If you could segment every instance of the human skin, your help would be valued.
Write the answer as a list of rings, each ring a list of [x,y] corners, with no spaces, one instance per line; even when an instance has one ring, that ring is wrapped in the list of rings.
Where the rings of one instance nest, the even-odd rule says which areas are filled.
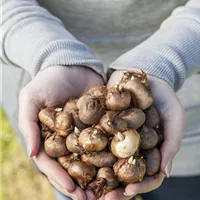
[[[41,141],[40,130],[38,124],[38,114],[41,109],[45,107],[63,106],[69,98],[75,98],[79,97],[82,93],[86,91],[92,87],[102,85],[104,84],[102,77],[92,70],[86,67],[72,66],[67,67],[65,66],[52,66],[38,73],[22,90],[19,97],[19,128],[25,139],[29,156],[32,157],[40,171],[46,175],[49,180],[59,191],[73,199],[80,199],[84,200],[89,199],[94,199],[93,193],[89,191],[84,192],[81,188],[75,185],[73,181],[65,170],[55,160],[51,158],[44,152],[43,147],[40,147]]]
[[[71,67],[53,66],[41,72],[21,91],[19,101],[19,126],[21,131],[25,138],[29,155],[31,157],[32,157],[39,168],[48,178],[55,187],[64,194],[74,199],[95,199],[94,195],[89,191],[84,192],[80,187],[76,186],[70,177],[59,164],[44,153],[43,148],[40,148],[40,131],[38,125],[38,113],[41,108],[55,106],[62,106],[70,98],[76,98],[86,91],[90,88],[99,85],[103,85],[103,81],[101,77],[91,70],[83,67]],[[165,126],[164,129],[165,140],[161,148],[162,160],[160,174],[153,177],[147,177],[141,183],[130,184],[124,188],[119,188],[101,197],[101,200],[106,199],[115,199],[126,200],[131,198],[137,194],[152,191],[160,186],[165,176],[169,176],[173,158],[179,150],[183,133],[184,115],[184,111],[173,90],[165,81],[154,77],[148,76],[149,83],[153,94],[156,107],[157,107]],[[123,71],[117,71],[112,74],[108,83],[108,87],[112,87],[115,83],[119,81],[123,75]],[[84,77],[79,75],[84,73]]]
[[[161,147],[161,153],[162,157],[161,164],[161,169],[160,173],[155,175],[152,177],[145,177],[141,182],[132,184],[128,184],[125,188],[122,187],[112,191],[107,194],[102,196],[100,200],[116,199],[121,200],[126,200],[130,199],[136,195],[141,193],[145,193],[154,190],[159,187],[162,183],[165,176],[169,177],[172,165],[173,158],[178,152],[180,148],[183,134],[184,126],[184,121],[185,115],[184,110],[177,97],[174,91],[167,82],[155,77],[148,76],[148,81],[154,98],[154,102],[160,114],[162,120],[164,124],[164,142]],[[115,83],[119,81],[123,75],[123,71],[116,71],[112,73],[112,74],[108,82],[108,87],[112,87]]]

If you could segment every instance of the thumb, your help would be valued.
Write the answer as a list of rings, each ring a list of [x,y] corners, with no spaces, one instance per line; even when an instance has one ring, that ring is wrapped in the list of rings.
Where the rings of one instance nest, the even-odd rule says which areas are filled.
[[[32,98],[33,94],[30,93],[27,89],[23,89],[19,97],[19,128],[24,137],[27,147],[28,155],[31,157],[35,156],[39,150],[40,144],[40,130],[38,124],[38,117],[39,109]]]

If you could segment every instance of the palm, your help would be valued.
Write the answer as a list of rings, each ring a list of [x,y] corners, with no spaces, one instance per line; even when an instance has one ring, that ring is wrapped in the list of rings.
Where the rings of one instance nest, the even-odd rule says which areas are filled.
[[[40,106],[48,106],[61,105],[65,103],[69,98],[74,98],[80,96],[83,92],[96,85],[102,85],[103,83],[101,77],[94,72],[88,69],[81,67],[69,67],[71,68],[57,66],[56,67],[52,67],[48,69],[47,69],[36,76],[30,83],[30,84],[26,86],[30,89],[35,97],[35,101],[39,101]]]
[[[40,131],[38,125],[38,114],[40,110],[45,107],[59,106],[63,106],[68,99],[77,97],[90,88],[98,85],[102,85],[103,81],[101,77],[97,74],[91,70],[83,67],[68,67],[54,66],[56,67],[51,67],[39,73],[22,91],[20,95],[20,99],[19,118],[19,123],[20,129],[23,134],[25,138],[30,157],[34,156],[34,160],[37,165],[41,171],[45,174],[53,185],[64,194],[69,196],[73,198],[84,199],[89,195],[93,195],[90,193],[85,194],[79,187],[75,186],[72,180],[69,176],[56,161],[47,156],[44,152],[42,148],[40,148]]]

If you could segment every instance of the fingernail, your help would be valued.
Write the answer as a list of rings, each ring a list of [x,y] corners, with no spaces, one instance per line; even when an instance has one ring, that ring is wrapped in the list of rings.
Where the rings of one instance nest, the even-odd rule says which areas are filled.
[[[32,156],[32,150],[31,145],[28,138],[26,138],[27,150],[27,151],[29,158]]]
[[[125,197],[126,196],[130,196],[134,195],[135,196],[137,194],[133,192],[129,193],[124,192]]]
[[[173,162],[169,161],[166,166],[165,169],[165,173],[168,179],[170,176],[172,165],[172,163]]]

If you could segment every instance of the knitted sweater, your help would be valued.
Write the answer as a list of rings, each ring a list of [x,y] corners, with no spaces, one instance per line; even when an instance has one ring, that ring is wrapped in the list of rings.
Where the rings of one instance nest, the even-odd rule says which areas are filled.
[[[3,105],[17,132],[16,120],[17,103],[17,96],[20,90],[30,79],[29,74],[33,77],[41,70],[54,65],[64,65],[67,67],[71,65],[83,65],[91,68],[101,75],[106,81],[106,74],[109,68],[114,69],[139,68],[151,75],[162,79],[166,81],[177,91],[178,96],[185,108],[187,113],[189,122],[185,129],[185,133],[181,150],[175,160],[172,175],[189,175],[200,174],[200,75],[196,73],[200,71],[200,0],[169,0],[165,1],[161,0],[127,0],[123,1],[119,0],[39,0],[38,2],[34,0],[3,0],[1,12],[2,19],[0,23],[2,32],[0,57],[3,63]]]

